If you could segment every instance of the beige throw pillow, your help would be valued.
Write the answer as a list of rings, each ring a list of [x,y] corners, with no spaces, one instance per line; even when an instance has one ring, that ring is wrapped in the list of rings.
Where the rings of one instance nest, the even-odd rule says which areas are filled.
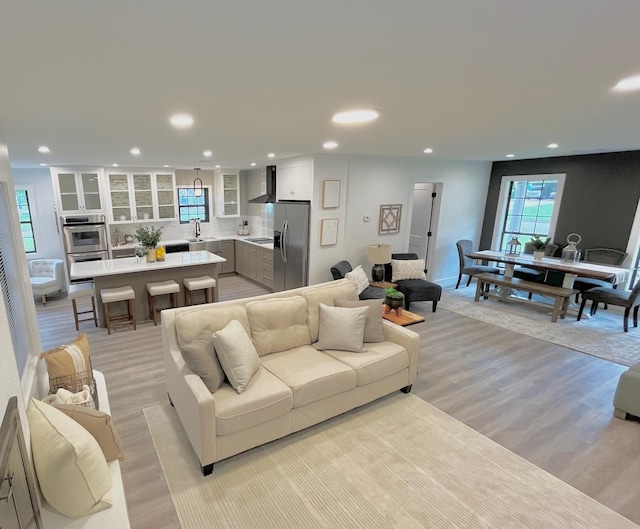
[[[182,355],[189,368],[201,378],[211,393],[215,392],[225,380],[225,375],[215,350],[212,337],[213,333],[209,330],[204,330],[193,340],[181,347]]]
[[[384,335],[382,319],[382,307],[383,299],[375,299],[373,300],[363,300],[359,301],[343,300],[335,300],[335,307],[351,308],[368,307],[368,311],[364,331],[364,342],[376,343],[384,341]]]
[[[350,308],[330,307],[320,302],[319,309],[319,340],[314,345],[315,348],[321,350],[339,350],[357,352],[364,352],[363,344],[365,323],[369,309],[368,307],[354,308]]]
[[[353,281],[356,285],[358,296],[369,286],[369,282],[368,278],[361,265],[359,265],[354,269],[345,275],[345,278]]]
[[[392,260],[391,262],[392,270],[392,283],[400,280],[415,279],[426,279],[426,275],[424,271],[425,267],[424,259],[406,260]]]
[[[82,333],[76,337],[74,341],[67,345],[63,345],[45,352],[40,355],[46,361],[50,384],[50,393],[55,393],[59,387],[64,387],[68,390],[73,392],[80,391],[83,385],[93,386],[93,377],[90,360],[88,339],[86,334]],[[64,381],[72,384],[70,385],[61,386],[63,376],[68,380]]]
[[[111,493],[112,481],[107,462],[97,441],[88,431],[62,412],[43,402],[32,399],[27,411],[34,465],[42,494],[50,505],[57,511],[70,518],[80,518],[111,506]]]
[[[52,406],[62,412],[88,431],[97,441],[104,455],[107,462],[124,459],[121,446],[120,438],[110,415],[104,412],[92,409],[88,407],[71,404],[64,404],[54,403]]]
[[[221,330],[213,334],[213,341],[218,358],[227,377],[232,386],[238,393],[242,393],[253,376],[260,366],[260,361],[256,349],[242,324],[236,320],[232,320]]]

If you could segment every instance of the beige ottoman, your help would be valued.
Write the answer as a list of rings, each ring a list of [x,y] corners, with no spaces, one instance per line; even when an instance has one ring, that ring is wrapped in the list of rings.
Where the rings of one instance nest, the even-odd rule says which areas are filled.
[[[614,415],[619,418],[626,419],[628,414],[633,416],[640,417],[640,363],[630,366],[629,370],[621,374],[619,380],[613,403],[614,407]]]

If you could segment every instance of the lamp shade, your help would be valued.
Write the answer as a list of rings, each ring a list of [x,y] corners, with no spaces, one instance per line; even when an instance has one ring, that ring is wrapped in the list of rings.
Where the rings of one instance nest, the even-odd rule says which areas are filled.
[[[388,244],[376,244],[368,246],[367,257],[369,263],[374,264],[386,264],[391,262],[391,246]]]

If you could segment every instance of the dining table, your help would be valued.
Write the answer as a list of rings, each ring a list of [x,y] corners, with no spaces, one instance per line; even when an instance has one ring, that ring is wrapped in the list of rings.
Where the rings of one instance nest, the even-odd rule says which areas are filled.
[[[503,251],[482,250],[464,254],[471,258],[484,261],[503,263],[505,268],[504,277],[513,277],[516,265],[539,269],[545,271],[555,271],[564,273],[562,287],[572,289],[576,278],[580,276],[610,281],[615,285],[624,283],[629,279],[630,270],[621,266],[603,264],[581,261],[566,261],[556,257],[544,257],[536,260],[532,254],[507,254]],[[502,289],[501,294],[506,298],[514,294],[508,289]],[[579,307],[572,301],[568,307],[576,314]]]

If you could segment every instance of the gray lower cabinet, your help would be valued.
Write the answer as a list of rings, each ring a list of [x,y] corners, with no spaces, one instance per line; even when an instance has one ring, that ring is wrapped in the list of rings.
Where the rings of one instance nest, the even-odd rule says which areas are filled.
[[[261,247],[241,241],[235,241],[235,271],[239,274],[249,278],[270,288],[273,286],[273,250]]]
[[[221,256],[225,258],[226,262],[222,264],[221,269],[221,273],[231,273],[236,271],[235,258],[235,240],[226,240],[221,242]]]

